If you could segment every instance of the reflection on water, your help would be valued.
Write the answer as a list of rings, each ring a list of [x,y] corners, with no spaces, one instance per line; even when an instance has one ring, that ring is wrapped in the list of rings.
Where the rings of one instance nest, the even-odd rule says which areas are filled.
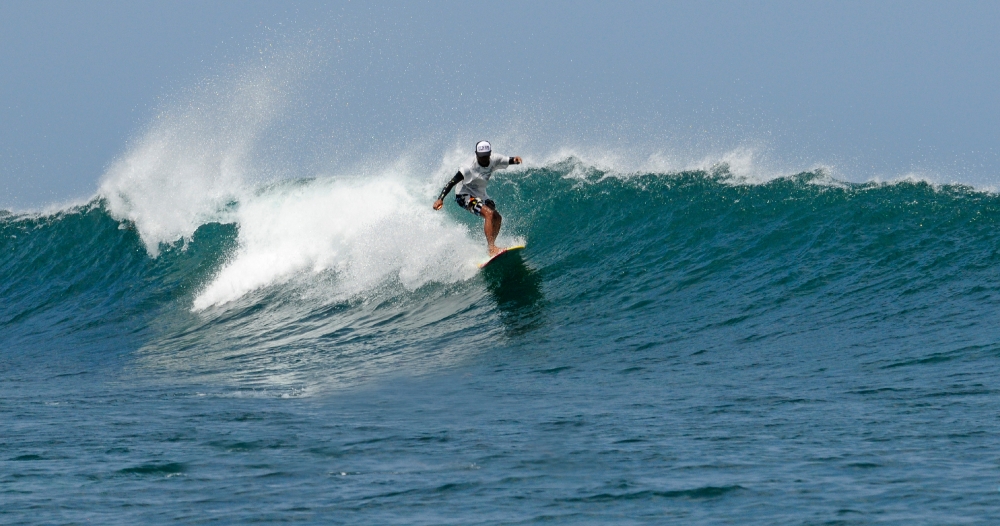
[[[509,335],[520,335],[541,327],[544,323],[543,309],[544,296],[541,290],[542,280],[540,274],[525,263],[520,252],[515,252],[491,264],[481,271],[488,290],[494,299],[500,312],[500,318]]]

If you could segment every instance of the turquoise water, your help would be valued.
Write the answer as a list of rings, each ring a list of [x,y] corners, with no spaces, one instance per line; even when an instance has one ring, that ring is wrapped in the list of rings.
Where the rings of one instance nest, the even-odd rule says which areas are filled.
[[[671,523],[842,524],[1000,522],[1000,423],[998,419],[1000,197],[961,186],[934,186],[920,182],[846,184],[812,172],[751,184],[720,170],[616,176],[571,160],[502,174],[491,186],[510,240],[527,242],[521,255],[479,274],[466,246],[482,250],[478,223],[449,200],[438,215],[422,193],[400,189],[406,224],[391,216],[336,215],[336,202],[354,203],[355,189],[317,178],[263,187],[212,217],[188,218],[197,228],[183,239],[159,243],[145,217],[126,219],[104,198],[53,214],[0,214],[0,523],[101,523],[298,521],[343,524]],[[334,215],[319,234],[294,216],[317,201]]]

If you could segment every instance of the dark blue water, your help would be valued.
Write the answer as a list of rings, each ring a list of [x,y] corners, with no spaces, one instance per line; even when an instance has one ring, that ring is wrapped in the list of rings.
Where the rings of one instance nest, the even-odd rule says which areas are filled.
[[[923,183],[845,184],[809,172],[760,184],[736,184],[724,170],[616,178],[571,162],[507,174],[490,187],[511,232],[526,240],[528,249],[484,273],[442,274],[429,262],[421,282],[402,263],[386,274],[370,264],[297,271],[200,309],[192,306],[248,253],[250,225],[207,221],[192,236],[151,256],[134,223],[114,219],[103,199],[53,215],[0,215],[0,523],[309,522],[343,524],[675,523],[836,524],[1000,523],[1000,405],[998,401],[1000,286],[1000,197],[959,186],[936,187]],[[448,202],[443,224],[464,226],[477,243],[475,219]],[[300,195],[308,196],[317,182],[304,181]],[[331,300],[315,291],[338,290]]]

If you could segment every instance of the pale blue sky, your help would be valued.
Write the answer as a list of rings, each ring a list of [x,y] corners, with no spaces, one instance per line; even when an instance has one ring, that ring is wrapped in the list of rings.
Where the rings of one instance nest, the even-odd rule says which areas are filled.
[[[1000,4],[989,2],[543,2],[320,3],[316,2],[7,2],[0,4],[0,207],[28,208],[93,194],[105,169],[154,118],[158,110],[258,59],[273,66],[285,56],[307,56],[280,122],[285,159],[300,165],[289,170],[307,176],[332,160],[438,137],[440,144],[478,131],[522,133],[533,141],[558,145],[608,145],[648,154],[663,149],[709,150],[743,144],[755,144],[783,165],[804,169],[819,163],[836,166],[838,176],[855,181],[919,171],[936,180],[988,185],[1000,183],[997,149],[1000,81]],[[283,52],[259,55],[275,46]]]

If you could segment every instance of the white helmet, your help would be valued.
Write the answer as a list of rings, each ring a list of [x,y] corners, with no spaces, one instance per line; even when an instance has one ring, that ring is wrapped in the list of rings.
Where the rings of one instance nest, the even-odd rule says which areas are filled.
[[[476,146],[476,152],[477,156],[482,157],[488,157],[491,153],[491,146],[489,142],[484,140],[477,143]]]

